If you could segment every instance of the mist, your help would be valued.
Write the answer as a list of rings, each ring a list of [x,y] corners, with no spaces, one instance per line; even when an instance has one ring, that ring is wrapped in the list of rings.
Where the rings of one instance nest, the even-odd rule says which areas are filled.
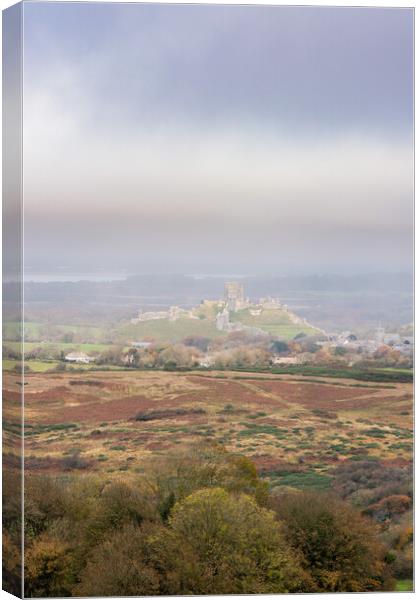
[[[380,9],[133,5],[60,5],[60,19],[53,4],[25,4],[24,155],[25,256],[28,267],[41,269],[125,269],[139,273],[224,273],[255,274],[409,272],[413,263],[412,11]]]

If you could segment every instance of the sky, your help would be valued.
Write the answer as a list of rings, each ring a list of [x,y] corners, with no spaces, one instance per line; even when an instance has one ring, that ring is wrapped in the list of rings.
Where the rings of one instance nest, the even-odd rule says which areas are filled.
[[[26,3],[24,7],[24,165],[25,261],[30,268],[123,269],[140,273],[232,273],[245,274],[342,273],[408,271],[412,266],[413,206],[413,12],[409,9],[69,3]]]

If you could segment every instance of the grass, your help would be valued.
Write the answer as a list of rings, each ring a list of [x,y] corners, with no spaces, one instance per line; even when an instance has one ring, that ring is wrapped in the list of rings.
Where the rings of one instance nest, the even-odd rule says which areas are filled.
[[[131,371],[131,369],[124,366],[114,365],[95,365],[95,363],[88,364],[78,363],[64,363],[66,366],[66,372],[93,371],[97,372],[116,371]],[[63,364],[62,362],[55,360],[25,360],[24,364],[31,369],[32,372],[39,373],[47,372],[56,369],[57,366]],[[22,362],[12,359],[4,359],[2,362],[2,367],[4,371],[11,371]]]
[[[268,333],[287,339],[293,339],[298,333],[304,333],[309,335],[317,333],[317,330],[305,324],[294,324],[291,320],[290,316],[287,311],[281,309],[263,310],[262,315],[255,316],[251,315],[249,309],[245,309],[239,311],[232,316],[232,321],[238,321],[247,326],[260,328]]]
[[[324,490],[330,488],[332,479],[326,475],[314,472],[297,472],[295,473],[288,473],[281,476],[273,482],[273,485],[279,486],[278,485],[290,487],[303,490]]]
[[[214,338],[225,334],[217,330],[214,320],[214,305],[197,312],[208,318],[198,320],[183,318],[176,321],[158,320],[126,325],[118,330],[117,334],[119,339],[140,338],[149,337],[159,341],[180,340],[190,335],[200,335],[205,337]],[[252,316],[247,308],[232,315],[232,320],[241,322],[245,325],[259,328],[271,334],[280,336],[286,339],[291,339],[299,333],[311,334],[316,332],[315,328],[302,324],[293,324],[289,315],[285,310],[273,310],[265,311],[259,316]]]
[[[60,363],[57,361],[41,361],[37,360],[29,361],[25,360],[24,362],[25,366],[30,367],[31,371],[38,372],[45,372],[54,369]],[[8,359],[2,360],[3,370],[8,371],[13,370],[16,366],[22,363],[20,361]]]
[[[376,382],[412,383],[413,379],[413,370],[407,369],[388,371],[374,368],[363,370],[359,370],[348,367],[338,368],[325,366],[307,365],[295,365],[280,368],[276,367],[270,369],[266,367],[230,367],[228,370],[232,372],[257,373],[263,374],[267,373],[275,375],[295,375],[307,377],[320,377],[344,379],[352,379],[357,381]],[[322,382],[309,379],[307,379],[308,382],[317,383]],[[350,387],[365,387],[358,384],[354,384]],[[335,382],[327,381],[328,385],[336,385]],[[253,379],[248,375],[247,377],[236,377],[237,379],[242,378]],[[221,374],[216,377],[223,378],[225,376]],[[391,390],[393,386],[386,386]],[[223,369],[218,370],[223,372]]]
[[[238,433],[238,437],[252,437],[263,434],[266,435],[270,435],[279,439],[284,439],[287,433],[287,429],[279,429],[274,426],[270,425],[262,425],[255,423],[242,423],[247,428]]]
[[[364,381],[379,382],[388,382],[411,383],[413,379],[413,371],[405,369],[395,369],[391,370],[379,369],[366,369],[366,370],[350,368],[337,368],[320,366],[302,365],[283,367],[282,369],[276,368],[271,369],[272,374],[293,374],[298,375],[340,378],[344,378]]]
[[[66,353],[73,351],[96,352],[100,353],[108,350],[113,347],[111,344],[90,343],[56,342],[40,342],[24,342],[24,352],[29,352],[37,348],[41,348],[47,352],[56,353],[62,351]],[[4,345],[17,352],[22,348],[20,342],[9,341],[5,340]]]
[[[46,337],[50,331],[57,335],[69,333],[80,334],[93,340],[100,342],[108,332],[104,328],[81,325],[49,324],[50,323],[33,322],[27,321],[24,325],[25,336],[30,339],[42,339]],[[15,321],[3,322],[3,333],[4,339],[15,339],[20,336],[22,329],[21,323]]]
[[[409,579],[406,579],[402,580],[397,580],[395,587],[395,591],[401,592],[408,591],[414,591],[413,582],[413,580]]]
[[[26,436],[37,435],[41,433],[61,431],[66,431],[78,429],[77,424],[73,423],[60,423],[56,424],[41,425],[43,424],[34,425],[26,424],[24,434]]]
[[[373,428],[366,430],[362,433],[370,437],[379,438],[383,438],[390,433],[389,431],[380,429],[378,428]]]
[[[385,368],[381,368],[380,371],[391,372],[403,373],[412,374],[412,369],[408,368],[407,368],[387,367]]]
[[[175,321],[161,320],[148,321],[135,324],[128,324],[120,328],[116,333],[119,339],[125,342],[128,339],[136,339],[151,338],[159,342],[168,341],[179,341],[188,336],[195,335],[211,338],[215,338],[221,335],[225,335],[225,332],[218,331],[214,322],[207,319],[195,319],[181,318]]]

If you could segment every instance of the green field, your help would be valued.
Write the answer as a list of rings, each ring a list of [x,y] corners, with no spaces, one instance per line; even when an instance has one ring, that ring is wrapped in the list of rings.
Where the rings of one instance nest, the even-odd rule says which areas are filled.
[[[259,328],[268,333],[286,339],[293,339],[297,334],[302,333],[309,335],[319,333],[316,329],[304,324],[294,324],[286,311],[279,309],[263,310],[262,314],[258,316],[251,315],[249,309],[245,309],[233,314],[232,321],[238,321],[247,326]]]
[[[230,370],[241,372],[251,372],[260,373],[269,372],[276,375],[291,375],[315,377],[342,378],[373,382],[390,382],[411,383],[413,380],[413,369],[382,369],[378,368],[360,369],[352,367],[341,367],[339,368],[327,366],[309,365],[302,365],[295,365],[280,367],[274,367],[270,369],[262,367],[260,368],[233,368]]]
[[[24,364],[32,371],[36,373],[45,372],[56,369],[58,365],[65,365],[67,371],[81,371],[79,370],[87,371],[122,371],[131,370],[124,366],[114,365],[96,365],[95,363],[87,364],[80,363],[76,364],[68,363],[62,363],[61,361],[51,360],[25,360]],[[21,364],[19,361],[11,359],[4,359],[2,362],[2,367],[4,371],[9,371],[14,370],[17,365]]]
[[[118,330],[117,336],[121,341],[150,338],[156,341],[179,341],[188,336],[195,335],[211,338],[226,335],[226,332],[217,330],[214,320],[209,318],[195,320],[195,319],[180,318],[176,321],[158,320],[126,325]],[[250,315],[249,310],[245,309],[231,315],[231,320],[242,323],[247,326],[259,328],[268,333],[287,339],[293,339],[298,333],[304,333],[308,335],[317,333],[316,329],[306,325],[292,323],[289,314],[282,310],[267,310],[257,317]]]
[[[42,340],[47,339],[51,335],[64,335],[67,333],[72,333],[76,335],[82,335],[88,339],[99,342],[104,339],[105,331],[103,328],[80,325],[60,324],[53,324],[37,322],[25,322],[24,326],[25,338],[33,340]],[[20,323],[15,321],[3,322],[3,337],[7,340],[13,340],[19,337],[22,328]]]
[[[208,319],[195,319],[181,318],[175,321],[161,320],[148,321],[135,324],[128,324],[120,328],[117,332],[117,338],[123,342],[138,340],[149,338],[159,342],[168,341],[179,341],[188,336],[194,335],[213,338],[226,334],[216,329],[215,323]]]
[[[371,368],[366,370],[354,368],[340,368],[306,365],[297,365],[295,366],[288,366],[284,368],[274,368],[270,371],[275,374],[285,374],[340,378],[348,378],[363,381],[379,382],[383,381],[390,382],[412,382],[413,378],[413,369],[387,369]]]
[[[45,372],[56,368],[59,363],[58,361],[44,361],[34,360],[32,361],[25,361],[25,366],[29,366],[32,371],[37,372]],[[18,365],[19,361],[6,359],[2,361],[3,370],[12,370]]]
[[[109,344],[89,343],[81,343],[47,342],[24,342],[24,351],[29,352],[37,348],[41,348],[48,352],[58,352],[63,351],[66,353],[74,351],[80,351],[88,353],[91,352],[103,352],[110,349],[113,346]],[[18,352],[21,346],[19,342],[13,342],[5,340],[4,345]]]

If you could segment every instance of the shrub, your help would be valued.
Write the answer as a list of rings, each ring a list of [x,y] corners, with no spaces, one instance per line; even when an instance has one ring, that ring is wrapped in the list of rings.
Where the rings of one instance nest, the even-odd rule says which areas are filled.
[[[90,462],[80,456],[79,452],[75,452],[70,455],[62,459],[62,463],[64,470],[81,469],[87,469],[90,464]]]

